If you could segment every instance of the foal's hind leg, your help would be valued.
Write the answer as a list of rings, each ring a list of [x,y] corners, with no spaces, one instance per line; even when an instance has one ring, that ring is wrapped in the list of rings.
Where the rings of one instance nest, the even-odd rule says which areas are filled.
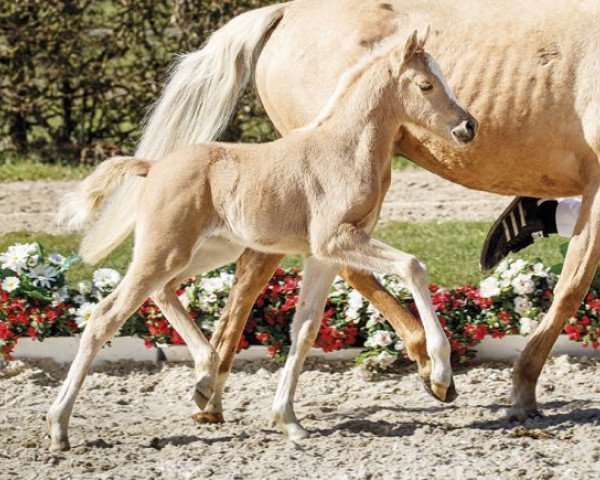
[[[217,354],[207,341],[200,329],[190,317],[176,294],[176,290],[180,284],[180,276],[175,281],[169,282],[164,288],[157,292],[152,297],[163,314],[185,341],[194,359],[197,376],[197,380],[193,397],[199,408],[203,409],[213,394],[219,362],[219,358]]]
[[[300,439],[306,437],[309,433],[299,424],[294,411],[293,402],[298,378],[307,355],[315,340],[323,314],[327,296],[339,268],[336,264],[324,261],[311,256],[306,259],[303,275],[303,282],[297,309],[291,328],[292,346],[280,378],[272,410],[272,417],[273,423],[281,427],[288,436],[294,439]]]
[[[68,450],[70,446],[68,438],[68,426],[70,417],[75,400],[95,356],[104,344],[112,338],[125,321],[142,303],[156,286],[156,280],[151,278],[138,279],[139,271],[135,268],[131,268],[116,290],[97,305],[83,332],[77,354],[70,368],[68,375],[59,392],[58,396],[47,413],[51,441],[50,450]]]
[[[600,177],[595,184],[588,187],[584,193],[581,208],[574,235],[571,239],[560,278],[556,286],[554,299],[551,307],[543,320],[531,336],[515,364],[513,374],[513,397],[514,405],[509,412],[509,418],[520,421],[539,414],[537,407],[535,390],[540,373],[553,345],[568,319],[573,316],[580,305],[590,285],[600,260]]]

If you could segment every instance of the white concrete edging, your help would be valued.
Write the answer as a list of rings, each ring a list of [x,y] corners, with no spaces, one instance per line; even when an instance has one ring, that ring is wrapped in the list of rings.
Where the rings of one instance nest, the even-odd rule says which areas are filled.
[[[14,359],[35,358],[49,358],[58,363],[71,363],[75,357],[79,346],[80,337],[50,337],[41,342],[27,337],[21,337],[18,341],[12,354]],[[94,359],[93,365],[108,362],[114,362],[124,360],[128,360],[144,362],[157,362],[159,358],[159,351],[155,347],[147,348],[140,337],[115,337],[111,342],[105,345]]]
[[[352,361],[363,350],[360,348],[351,348],[324,353],[320,348],[311,348],[308,356],[314,358],[320,358],[335,361]],[[189,362],[193,360],[187,346],[185,345],[158,345],[168,362]],[[236,354],[235,359],[243,361],[268,360],[272,358],[268,352],[268,347],[262,346],[252,346]]]
[[[498,361],[515,360],[523,349],[528,341],[528,337],[517,335],[509,335],[500,339],[496,339],[491,337],[486,337],[474,348],[477,352],[475,359],[478,361]],[[600,357],[600,349],[594,349],[589,346],[584,348],[581,343],[570,340],[567,335],[560,335],[553,347],[551,351],[551,356],[568,355],[577,356]]]
[[[192,358],[187,345],[159,345],[159,348],[147,348],[139,337],[116,337],[100,351],[94,360],[94,365],[106,362],[126,360],[152,362],[157,362],[161,351],[167,362],[191,362]],[[13,353],[14,359],[35,358],[49,358],[59,363],[69,363],[73,361],[79,346],[80,337],[50,337],[41,342],[26,337],[20,338]],[[510,335],[500,339],[486,337],[475,348],[477,361],[507,361],[516,359],[529,338],[518,335]],[[583,347],[580,343],[569,340],[566,335],[560,335],[550,354],[556,356],[566,354],[576,356],[600,357],[600,349],[595,350],[590,347]],[[352,348],[326,353],[318,348],[311,348],[309,357],[337,361],[352,361],[363,350],[359,348]],[[266,346],[253,346],[238,353],[235,358],[243,361],[266,360],[271,359]]]

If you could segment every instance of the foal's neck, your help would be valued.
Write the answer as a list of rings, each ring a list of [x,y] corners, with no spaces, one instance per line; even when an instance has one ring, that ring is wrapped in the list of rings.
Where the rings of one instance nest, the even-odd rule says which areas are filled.
[[[375,166],[381,163],[387,164],[390,160],[393,144],[400,126],[399,113],[401,107],[397,97],[395,81],[389,68],[387,57],[373,59],[361,69],[349,72],[341,81],[337,91],[328,105],[312,126],[327,131],[335,137],[334,143],[347,155],[355,161]]]

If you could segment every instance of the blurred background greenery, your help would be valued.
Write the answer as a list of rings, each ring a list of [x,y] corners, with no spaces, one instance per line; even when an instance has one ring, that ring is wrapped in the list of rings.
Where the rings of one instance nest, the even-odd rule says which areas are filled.
[[[175,55],[199,49],[210,34],[233,17],[247,10],[270,4],[276,0],[233,0],[225,1],[191,0],[55,0],[49,1],[29,0],[5,1],[0,10],[0,165],[13,165],[25,162],[78,165],[93,164],[118,151],[132,151],[139,138],[145,115],[159,94]],[[244,96],[229,128],[222,139],[231,141],[262,141],[274,138],[275,134],[256,97],[249,91]],[[9,169],[4,172],[9,180],[12,173]]]

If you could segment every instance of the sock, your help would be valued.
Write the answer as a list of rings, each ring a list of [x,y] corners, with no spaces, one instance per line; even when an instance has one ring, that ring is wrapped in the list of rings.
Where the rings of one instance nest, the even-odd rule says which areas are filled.
[[[557,229],[556,220],[556,210],[559,203],[555,200],[546,200],[541,203],[538,207],[536,212],[541,219],[544,227],[544,235],[554,234],[558,233]]]

